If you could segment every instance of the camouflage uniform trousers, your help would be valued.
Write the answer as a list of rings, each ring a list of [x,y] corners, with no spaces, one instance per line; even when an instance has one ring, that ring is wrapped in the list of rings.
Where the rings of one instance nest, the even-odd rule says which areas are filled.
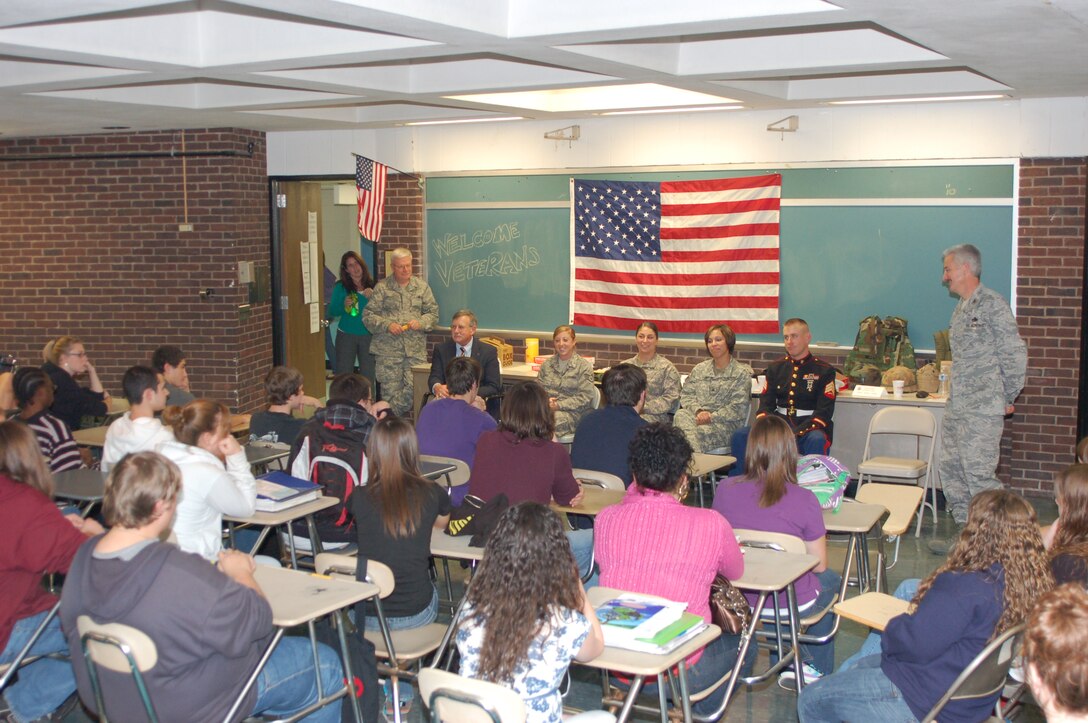
[[[713,417],[711,423],[706,425],[698,425],[691,410],[685,409],[679,409],[673,419],[673,424],[682,431],[696,453],[705,453],[722,448],[729,449],[732,435],[746,420],[732,420]]]
[[[396,415],[403,416],[412,411],[414,399],[413,390],[412,366],[424,362],[425,358],[381,355],[375,355],[375,375],[378,382],[381,386],[382,399],[388,403]]]
[[[973,496],[985,490],[1003,488],[1002,483],[996,477],[1004,419],[1002,415],[962,415],[946,413],[943,420],[939,467],[940,481],[951,513],[957,525],[963,525],[967,519],[968,507]]]

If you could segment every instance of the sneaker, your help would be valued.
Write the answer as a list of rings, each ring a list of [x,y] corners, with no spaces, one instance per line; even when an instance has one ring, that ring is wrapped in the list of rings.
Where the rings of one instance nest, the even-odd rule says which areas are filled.
[[[787,690],[795,690],[795,670],[791,667],[780,674],[778,680],[779,686]],[[803,663],[802,667],[804,684],[809,685],[822,678],[822,673],[807,663]]]
[[[393,708],[393,698],[391,693],[389,680],[385,680],[382,684],[383,693],[385,697],[384,708],[382,712],[384,720],[388,723],[394,723],[396,719]],[[403,723],[411,709],[414,692],[410,686],[400,686],[400,719]]]
[[[932,554],[942,556],[947,556],[953,544],[953,543],[947,540],[939,539],[934,539],[927,542],[927,547]]]

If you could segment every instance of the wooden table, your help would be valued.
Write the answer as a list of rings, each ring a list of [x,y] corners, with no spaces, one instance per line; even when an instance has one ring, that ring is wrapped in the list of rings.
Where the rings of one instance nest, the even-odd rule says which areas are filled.
[[[105,439],[108,427],[106,426],[98,426],[76,430],[71,434],[78,445],[87,447],[100,448],[104,447]]]
[[[340,623],[337,627],[340,645],[340,653],[346,680],[354,680],[345,630],[347,622],[346,609],[360,601],[377,597],[380,589],[374,584],[340,579],[276,567],[257,565],[254,575],[272,609],[273,623],[277,630],[227,717],[233,720],[239,706],[254,683],[286,630],[307,623],[315,652],[317,643],[312,621],[332,613],[339,615]],[[351,701],[356,723],[363,723],[359,703],[349,686],[328,696],[321,690],[320,673],[315,667],[319,697],[323,705],[327,705],[347,695]]]
[[[832,534],[844,534],[849,535],[848,549],[842,575],[842,582],[840,590],[840,600],[844,600],[853,560],[857,556],[859,570],[858,581],[859,592],[869,591],[872,581],[868,548],[868,537],[871,531],[878,526],[887,513],[887,509],[881,505],[859,503],[845,497],[836,511],[823,510],[823,520],[827,531]],[[887,586],[883,540],[883,536],[879,529],[876,536],[878,549],[875,589],[879,590]]]
[[[275,527],[284,526],[286,530],[292,567],[297,569],[298,563],[294,537],[289,523],[301,518],[305,519],[311,542],[311,549],[314,556],[322,552],[320,540],[313,517],[316,512],[335,506],[340,502],[336,497],[322,495],[316,499],[298,505],[274,512],[258,511],[247,517],[222,516],[225,522],[262,526],[263,528],[250,554],[255,554],[269,534]],[[233,527],[231,533],[231,540],[233,545]]]
[[[59,472],[54,476],[55,486],[55,496],[65,499],[85,503],[80,515],[85,518],[93,508],[97,504],[103,500],[106,474],[102,470],[82,468]]]
[[[686,722],[691,722],[690,692],[687,685],[686,668],[682,661],[720,636],[720,628],[709,624],[705,630],[668,653],[660,654],[643,653],[620,648],[606,647],[600,656],[586,663],[574,663],[606,671],[615,671],[632,675],[632,681],[617,718],[618,723],[622,723],[629,719],[646,676],[658,676],[676,667],[679,687],[679,704]],[[593,587],[586,591],[590,601],[595,608],[609,600],[631,593],[604,587]],[[667,721],[667,710],[662,703],[661,721]],[[658,683],[660,698],[665,698],[665,686]]]

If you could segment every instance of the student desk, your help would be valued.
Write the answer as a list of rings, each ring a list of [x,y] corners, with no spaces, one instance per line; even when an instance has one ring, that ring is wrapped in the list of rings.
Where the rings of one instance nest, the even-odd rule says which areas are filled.
[[[54,477],[55,483],[55,496],[69,500],[84,503],[81,513],[82,517],[86,518],[95,505],[101,502],[104,495],[105,475],[101,470],[81,468],[83,469],[68,470],[57,473]]]
[[[910,603],[887,594],[876,592],[868,592],[850,600],[837,603],[834,608],[835,612],[845,618],[862,624],[875,630],[882,632],[892,618],[908,612]]]
[[[420,460],[420,469],[424,478],[434,481],[439,477],[453,473],[457,469],[456,465],[449,463],[444,463],[427,460]]]
[[[86,447],[99,448],[104,447],[106,434],[108,426],[97,426],[77,430],[72,433],[73,438],[78,445]]]
[[[858,560],[858,587],[861,592],[869,591],[872,580],[868,547],[868,537],[870,532],[879,525],[888,512],[883,505],[859,503],[844,497],[837,511],[824,510],[822,514],[825,527],[830,534],[849,534],[849,540],[840,591],[840,600],[845,600],[845,594],[848,584],[850,570],[855,556]],[[878,530],[876,537],[878,549],[875,589],[884,589],[887,585],[882,531]]]
[[[726,695],[718,715],[724,712],[740,675],[740,670],[748,648],[761,621],[761,616],[769,596],[774,606],[777,597],[774,593],[785,589],[787,596],[787,620],[789,627],[789,651],[783,650],[783,638],[781,625],[775,624],[775,642],[779,655],[779,661],[762,672],[742,680],[749,684],[764,681],[781,671],[794,660],[800,660],[798,622],[800,618],[794,585],[797,579],[817,566],[819,559],[811,555],[786,553],[762,548],[743,547],[745,567],[741,578],[732,582],[738,589],[758,593],[757,602],[752,611],[752,620],[747,635],[743,636],[737,660],[727,685]],[[795,680],[796,689],[799,694],[803,686],[803,675],[796,675]]]
[[[445,573],[447,593],[447,598],[439,601],[445,605],[449,605],[451,609],[456,608],[456,602],[453,597],[452,582],[448,561],[452,559],[469,563],[470,575],[479,561],[483,559],[484,548],[470,546],[471,535],[455,536],[446,535],[445,529],[433,528],[431,536],[430,551],[433,557],[442,558]]]
[[[702,632],[668,653],[660,654],[643,653],[620,648],[606,647],[599,657],[586,663],[574,663],[602,670],[606,676],[610,670],[631,675],[633,680],[617,717],[617,723],[623,723],[629,719],[646,676],[657,676],[668,671],[676,665],[681,710],[685,722],[691,722],[690,692],[687,687],[686,666],[679,663],[720,636],[720,628],[710,624]],[[624,595],[625,591],[597,586],[587,590],[588,599],[595,608],[611,599]],[[668,720],[667,710],[662,703],[661,718],[663,723]],[[659,684],[658,688],[661,699],[665,697],[665,686]]]
[[[627,493],[626,490],[619,490],[605,489],[586,485],[582,487],[583,499],[578,506],[561,505],[553,501],[550,505],[551,509],[559,513],[577,514],[595,516],[606,507],[620,503]]]
[[[311,542],[311,549],[316,557],[322,550],[320,540],[313,517],[314,513],[338,505],[338,498],[322,495],[316,499],[275,512],[258,511],[248,517],[223,516],[224,521],[239,524],[259,525],[263,528],[250,554],[254,554],[274,528],[284,526],[286,530],[292,567],[297,569],[298,563],[294,537],[290,529],[290,523],[301,518],[305,518]],[[233,530],[231,535],[233,543]]]
[[[258,565],[253,574],[272,607],[273,623],[277,628],[272,640],[228,715],[227,720],[235,718],[238,707],[264,667],[286,629],[308,623],[311,642],[315,647],[317,643],[312,621],[335,612],[341,618],[337,627],[340,645],[340,653],[346,679],[354,680],[345,632],[347,617],[343,612],[350,606],[363,600],[377,597],[380,588],[371,583],[343,580],[283,568]],[[337,693],[322,695],[321,705],[329,704],[349,693],[350,688],[346,687]],[[350,695],[356,723],[362,723],[361,711],[357,699]]]
[[[425,395],[431,391],[427,383],[431,368],[430,362],[412,365],[413,393],[413,409],[414,417],[417,420]],[[539,372],[533,371],[530,364],[522,363],[518,363],[501,367],[501,375],[504,386],[508,384],[528,380],[535,380]]]
[[[290,447],[285,447],[263,443],[252,442],[243,446],[247,459],[254,475],[266,473],[271,463],[287,458],[290,452]]]

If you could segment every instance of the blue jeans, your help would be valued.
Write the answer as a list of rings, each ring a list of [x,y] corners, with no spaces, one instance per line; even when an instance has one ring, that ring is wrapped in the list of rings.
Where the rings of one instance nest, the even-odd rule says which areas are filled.
[[[317,687],[309,638],[284,636],[280,641],[259,676],[257,682],[257,698],[252,713],[279,716],[288,716],[317,701]],[[345,684],[343,669],[339,655],[329,647],[319,643],[318,650],[323,691],[326,696],[343,688]],[[311,723],[338,723],[341,718],[342,700],[338,700],[319,709],[302,719]]]
[[[699,660],[693,665],[688,665],[686,672],[689,693],[700,692],[715,683],[731,670],[737,659],[740,640],[740,635],[723,634],[705,647]],[[703,700],[693,704],[692,711],[699,715],[708,715],[714,712],[724,699],[728,682],[724,682],[717,689]],[[750,644],[740,672],[741,677],[750,675],[757,656],[757,647],[754,640]],[[657,685],[651,677],[643,686],[643,693],[653,696],[657,696]]]
[[[579,570],[579,576],[585,580],[594,564],[593,549],[593,529],[583,529],[565,532],[571,548],[572,553]],[[585,584],[586,589],[597,585],[598,575],[594,573]]]
[[[802,661],[808,663],[824,675],[831,673],[834,669],[834,637],[824,644],[800,644]],[[810,610],[820,610],[828,605],[834,595],[838,593],[841,583],[841,574],[831,568],[816,574],[820,587],[820,592]],[[805,633],[815,636],[822,636],[830,632],[834,624],[834,614],[828,613],[819,621],[808,628]],[[770,620],[773,626],[773,609],[770,616],[766,615],[768,608],[764,608],[763,620]],[[770,655],[772,663],[777,660],[777,655],[773,650]],[[784,632],[788,630],[788,622],[783,618]],[[773,606],[774,598],[768,598]]]
[[[438,604],[438,597],[437,590],[432,587],[433,594],[430,603],[422,610],[416,614],[399,617],[386,617],[387,626],[391,631],[418,628],[433,622],[437,618]],[[367,615],[364,626],[367,631],[380,631],[380,625],[376,615]]]
[[[69,661],[44,658],[19,668],[17,682],[9,684],[3,694],[15,717],[21,721],[30,721],[47,715],[57,709],[77,688],[72,667]],[[6,646],[0,655],[0,663],[10,663],[29,640],[49,612],[44,612],[16,621]],[[30,651],[32,655],[44,655],[52,653],[68,654],[68,646],[60,626],[59,617],[55,617],[46,628]]]
[[[881,657],[877,655],[861,659],[850,671],[842,671],[823,678],[805,687],[798,698],[798,715],[800,723],[827,721],[879,721],[883,723],[916,722],[916,718],[897,687],[883,672],[880,667]]]
[[[852,668],[863,658],[874,655],[880,655],[882,651],[881,643],[882,639],[880,632],[873,631],[868,636],[857,653],[845,660],[840,667],[840,671]],[[892,595],[898,599],[908,601],[912,600],[921,582],[918,578],[903,580]]]
[[[817,454],[823,455],[829,452],[830,442],[824,431],[813,429],[797,439],[797,446],[800,455]],[[748,437],[750,432],[750,427],[743,427],[735,432],[730,439],[731,454],[738,461],[729,469],[728,476],[739,476],[744,473],[745,465],[745,455]]]

